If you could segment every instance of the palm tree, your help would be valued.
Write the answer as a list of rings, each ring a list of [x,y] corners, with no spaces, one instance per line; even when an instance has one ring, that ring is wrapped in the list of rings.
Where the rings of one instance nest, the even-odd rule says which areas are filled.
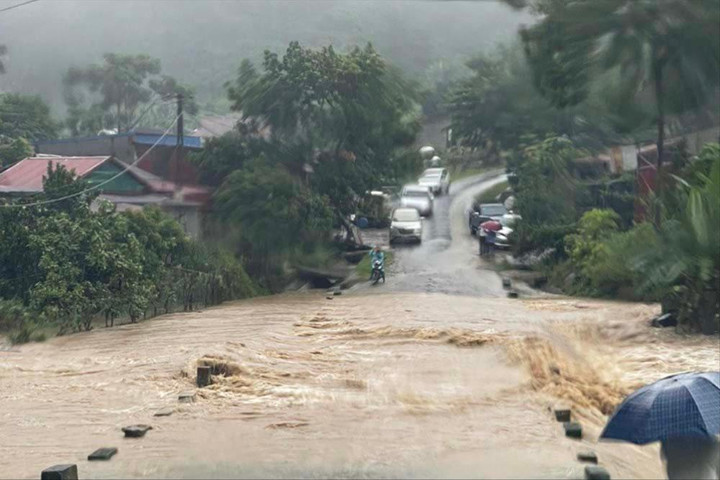
[[[614,70],[621,76],[628,96],[636,99],[651,88],[656,112],[658,165],[658,175],[662,167],[666,114],[683,112],[695,109],[704,103],[717,85],[720,74],[720,4],[717,0],[582,0],[572,2],[559,2],[552,0],[536,0],[535,10],[544,13],[544,18],[537,24],[523,30],[521,34],[529,61],[533,67],[536,85],[558,107],[580,103],[586,98],[589,84],[601,73]]]
[[[679,179],[679,203],[665,213],[665,218],[658,232],[659,248],[646,251],[638,257],[636,267],[644,275],[645,283],[642,287],[651,291],[667,291],[673,287],[680,286],[684,288],[683,310],[680,318],[710,332],[715,329],[714,319],[717,314],[720,291],[720,232],[717,227],[720,223],[720,145],[708,143],[700,154],[700,162],[712,162],[708,174],[700,173],[689,183]]]

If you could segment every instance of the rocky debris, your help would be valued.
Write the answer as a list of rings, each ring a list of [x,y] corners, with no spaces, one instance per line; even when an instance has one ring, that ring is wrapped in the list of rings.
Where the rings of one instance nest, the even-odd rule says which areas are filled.
[[[202,388],[212,383],[211,374],[211,366],[198,366],[196,376],[196,383],[199,388]]]
[[[78,480],[78,476],[77,465],[73,464],[62,464],[60,465],[55,465],[46,469],[41,472],[41,480]]]
[[[611,480],[611,477],[608,471],[604,468],[599,466],[594,465],[590,465],[585,467],[585,480]]]
[[[577,453],[577,459],[581,462],[597,464],[598,463],[598,459],[596,453],[592,451],[583,451]]]
[[[169,416],[174,412],[174,409],[170,407],[166,408],[164,408],[154,413],[154,416],[158,417]]]
[[[110,460],[118,451],[118,449],[114,447],[107,447],[98,449],[89,455],[88,458],[89,461],[102,460]]]
[[[676,326],[677,324],[677,319],[673,313],[666,313],[656,317],[651,320],[651,326],[658,328]]]
[[[122,430],[125,434],[125,437],[132,438],[139,438],[144,436],[148,430],[150,430],[153,428],[151,426],[142,424],[137,424],[139,425],[134,425],[122,428]]]
[[[563,406],[558,406],[553,410],[555,415],[556,421],[561,422],[570,422],[571,414],[571,408]]]
[[[563,425],[565,432],[566,437],[575,438],[579,439],[582,438],[582,429],[581,425],[577,422],[565,421]]]
[[[187,391],[189,392],[183,392],[179,394],[178,398],[179,402],[184,403],[191,403],[195,401],[195,392],[191,391]]]

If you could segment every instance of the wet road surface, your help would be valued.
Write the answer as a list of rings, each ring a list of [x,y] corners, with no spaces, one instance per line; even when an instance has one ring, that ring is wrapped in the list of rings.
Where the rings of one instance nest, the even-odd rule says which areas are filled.
[[[387,290],[398,291],[434,292],[457,295],[475,295],[485,297],[505,296],[500,279],[478,255],[478,248],[476,238],[470,235],[467,225],[469,212],[474,196],[486,189],[506,179],[501,170],[453,183],[449,195],[436,197],[433,216],[423,220],[423,239],[420,245],[394,244],[395,260],[389,271]]]

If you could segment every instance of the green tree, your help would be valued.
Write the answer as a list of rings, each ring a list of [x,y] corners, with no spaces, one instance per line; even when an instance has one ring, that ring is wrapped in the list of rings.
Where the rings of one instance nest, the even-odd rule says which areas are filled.
[[[12,139],[5,137],[0,137],[0,169],[4,166],[10,165],[33,154],[33,147],[23,138]]]
[[[370,45],[362,49],[357,47],[346,54],[337,53],[331,46],[316,50],[303,48],[296,42],[292,42],[283,57],[266,51],[261,73],[248,62],[242,64],[235,82],[228,87],[229,97],[234,102],[233,109],[242,112],[246,120],[255,121],[260,127],[269,129],[272,139],[280,144],[275,150],[288,171],[300,177],[307,166],[312,166],[319,181],[314,185],[320,194],[327,194],[339,218],[353,212],[360,194],[381,182],[394,158],[397,149],[411,144],[419,127],[415,89],[390,67]],[[330,183],[324,180],[331,174],[322,170],[337,172],[333,177],[336,185],[332,187],[345,193],[337,197],[326,190]],[[353,175],[344,175],[351,169]]]
[[[93,65],[83,68],[71,67],[64,78],[66,89],[66,100],[69,106],[76,108],[72,113],[76,116],[69,118],[71,122],[79,119],[90,112],[82,107],[84,96],[74,87],[83,87],[93,100],[91,105],[101,107],[95,109],[111,115],[113,123],[120,132],[127,130],[135,119],[135,115],[139,106],[148,102],[151,98],[153,90],[148,83],[152,77],[159,74],[161,69],[160,61],[144,54],[136,55],[127,55],[108,53],[103,56],[104,61],[103,65]]]
[[[307,188],[282,167],[272,167],[262,157],[243,169],[233,172],[227,179],[216,196],[217,209],[223,219],[238,223],[245,237],[252,245],[255,253],[265,258],[275,253],[282,252],[309,242],[317,242],[319,237],[325,236],[332,226],[332,215],[327,198],[318,195]]]
[[[202,183],[207,185],[220,186],[228,175],[234,171],[242,168],[250,161],[265,151],[272,151],[272,145],[252,132],[248,132],[244,128],[240,130],[235,130],[221,136],[212,138],[206,142],[202,151],[193,155],[192,160],[200,169]]]
[[[508,161],[508,169],[513,188],[517,196],[516,207],[522,216],[515,233],[517,239],[516,248],[518,253],[550,248],[560,257],[564,256],[566,250],[564,242],[567,235],[573,232],[578,217],[577,198],[583,191],[582,185],[578,184],[571,175],[572,161],[584,155],[569,139],[561,137],[550,137],[540,142],[534,143],[515,154]]]
[[[720,76],[720,3],[714,0],[582,0],[571,2],[552,0],[539,0],[535,2],[512,2],[521,6],[530,4],[544,16],[539,22],[521,32],[527,56],[532,66],[537,87],[555,105],[561,107],[577,104],[587,97],[591,84],[608,71],[615,71],[624,82],[625,102],[619,101],[618,106],[633,100],[647,101],[649,91],[654,102],[657,131],[658,171],[662,168],[666,116],[668,112],[678,113],[694,109],[703,103],[714,90]]]
[[[0,95],[0,134],[14,139],[23,138],[30,142],[57,137],[59,131],[60,124],[52,119],[49,106],[39,97],[7,93]]]
[[[638,257],[636,268],[644,273],[645,282],[641,286],[646,290],[667,292],[674,287],[682,287],[684,292],[681,320],[696,328],[702,328],[707,331],[717,330],[717,316],[720,311],[720,243],[720,232],[717,227],[720,223],[720,148],[716,143],[705,147],[700,155],[700,162],[713,162],[709,174],[698,173],[697,177],[688,181],[679,181],[678,192],[684,199],[677,211],[666,211],[658,233],[658,248],[648,250]]]

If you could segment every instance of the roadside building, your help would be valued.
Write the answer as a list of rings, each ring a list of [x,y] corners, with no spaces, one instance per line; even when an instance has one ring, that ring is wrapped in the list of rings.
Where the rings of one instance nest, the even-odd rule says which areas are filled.
[[[43,179],[50,164],[55,168],[60,165],[86,181],[91,187],[100,185],[97,189],[100,193],[98,198],[110,201],[121,211],[137,209],[152,205],[160,208],[175,218],[183,227],[186,233],[195,239],[201,235],[202,215],[209,201],[211,192],[205,187],[194,185],[183,185],[168,181],[142,169],[128,165],[111,155],[105,156],[61,156],[41,154],[34,157],[28,157],[14,164],[0,173],[0,198],[12,198],[32,196],[43,191]]]
[[[39,141],[34,144],[35,152],[39,154],[51,154],[71,157],[94,156],[112,156],[116,159],[127,164],[133,164],[139,159],[136,166],[159,177],[172,180],[182,184],[196,185],[199,181],[199,173],[197,167],[188,160],[188,154],[203,149],[203,139],[199,136],[183,135],[182,151],[177,155],[177,138],[174,134],[163,136],[163,132],[155,130],[136,130],[124,133]]]

